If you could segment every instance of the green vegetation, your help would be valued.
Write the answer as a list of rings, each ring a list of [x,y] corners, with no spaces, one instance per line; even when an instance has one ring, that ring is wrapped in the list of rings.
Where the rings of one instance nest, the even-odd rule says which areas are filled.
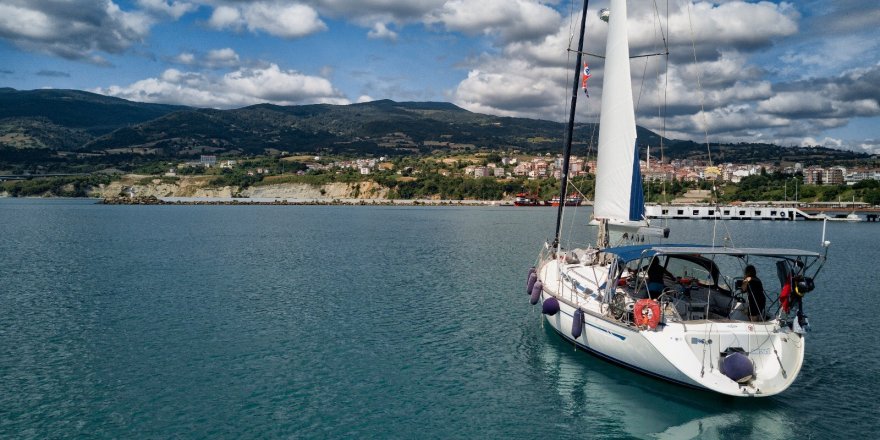
[[[223,169],[221,173],[217,175],[210,181],[210,185],[217,187],[231,186],[243,188],[259,183],[263,179],[263,175],[257,174],[249,175],[246,171],[241,169],[237,170]]]
[[[706,182],[683,182],[674,178],[669,182],[661,182],[655,181],[646,183],[643,188],[645,196],[646,203],[669,203],[675,198],[684,195],[688,190],[695,189],[711,189],[711,184],[706,185]]]
[[[460,200],[467,199],[492,200],[499,200],[505,195],[517,191],[520,186],[512,182],[500,181],[493,178],[472,178],[445,176],[438,174],[431,174],[412,180],[396,180],[392,177],[383,178],[381,177],[374,179],[379,183],[390,188],[389,198],[398,199],[412,199],[429,198],[436,196],[442,199]]]
[[[880,205],[880,182],[872,179],[868,179],[857,183],[853,186],[853,190],[857,193],[857,198],[861,198],[863,202],[873,205]]]
[[[160,184],[173,184],[177,183],[180,179],[175,176],[166,176],[152,176],[146,177],[141,179],[136,182],[139,185],[147,185],[154,184],[156,181]]]
[[[110,176],[104,175],[90,175],[86,176],[79,176],[36,178],[28,180],[12,181],[0,182],[0,192],[7,192],[14,197],[45,196],[68,197],[87,197],[92,188],[101,184],[108,184],[114,179]]]

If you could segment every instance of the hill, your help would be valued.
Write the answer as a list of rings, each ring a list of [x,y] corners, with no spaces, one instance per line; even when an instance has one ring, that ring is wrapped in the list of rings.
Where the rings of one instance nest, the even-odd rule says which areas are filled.
[[[0,91],[0,120],[12,118],[37,119],[46,121],[50,124],[68,129],[81,130],[92,135],[103,135],[124,126],[145,122],[186,107],[173,105],[140,103],[78,90],[65,90],[45,89],[22,91],[3,87]]]
[[[76,90],[41,90],[21,91],[5,88],[0,90],[0,149],[7,152],[3,156],[36,165],[51,158],[55,165],[87,160],[94,164],[121,166],[137,162],[207,153],[256,155],[280,151],[295,153],[366,155],[400,155],[452,150],[518,150],[531,153],[559,153],[563,146],[564,123],[478,114],[445,102],[398,102],[384,100],[346,105],[321,104],[288,106],[262,104],[231,110],[200,109],[182,106],[140,103]],[[843,162],[869,158],[863,154],[821,148],[801,149],[762,144],[712,145],[714,162],[807,161],[815,160]],[[706,146],[692,142],[664,139],[664,157],[671,159],[707,159]],[[597,124],[577,124],[575,131],[575,152],[596,151],[586,146],[597,139]],[[659,156],[660,135],[638,126],[638,141],[643,151],[650,145],[654,156]],[[0,170],[15,165],[0,159]],[[46,155],[45,150],[59,152]]]
[[[780,164],[798,162],[805,164],[828,165],[842,165],[868,161],[872,155],[857,152],[820,147],[785,147],[777,145],[764,143],[739,143],[735,144],[711,144],[711,161],[716,164],[728,162],[737,163],[775,163]],[[686,159],[704,161],[708,161],[710,157],[705,144],[700,144],[686,140],[671,141],[664,146],[665,157],[673,159]],[[659,155],[656,151],[652,149],[652,155]]]

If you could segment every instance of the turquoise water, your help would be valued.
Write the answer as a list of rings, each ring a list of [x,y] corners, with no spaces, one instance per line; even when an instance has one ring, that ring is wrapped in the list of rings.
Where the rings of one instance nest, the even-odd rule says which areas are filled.
[[[489,207],[179,206],[102,206],[86,200],[0,200],[0,437],[31,438],[74,437],[238,438],[243,437],[346,438],[762,438],[766,439],[871,437],[878,427],[877,338],[878,224],[828,224],[831,257],[806,305],[814,330],[808,337],[806,363],[798,381],[785,393],[770,398],[741,400],[685,389],[626,371],[573,349],[540,322],[538,310],[529,306],[524,290],[526,270],[554,228],[555,209]],[[821,223],[727,222],[736,244],[818,249]],[[712,222],[680,221],[671,224],[674,236],[683,241],[704,241],[712,233]],[[568,219],[584,224],[586,211]]]

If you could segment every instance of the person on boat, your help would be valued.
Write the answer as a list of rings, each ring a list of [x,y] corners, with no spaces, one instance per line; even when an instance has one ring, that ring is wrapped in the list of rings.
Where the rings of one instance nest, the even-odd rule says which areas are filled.
[[[647,278],[648,276],[647,285],[648,295],[651,299],[655,299],[661,295],[664,288],[664,273],[665,271],[663,267],[660,263],[660,259],[658,257],[654,257],[651,262],[647,270]]]
[[[747,265],[744,270],[744,279],[740,290],[747,295],[749,307],[749,315],[750,321],[764,321],[764,309],[766,305],[766,296],[764,292],[763,283],[757,276],[755,267],[752,265]]]

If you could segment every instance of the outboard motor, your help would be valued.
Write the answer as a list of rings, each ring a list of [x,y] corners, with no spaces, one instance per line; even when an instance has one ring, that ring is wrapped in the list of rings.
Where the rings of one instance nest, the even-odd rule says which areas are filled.
[[[798,280],[796,284],[796,288],[795,291],[798,295],[803,296],[804,294],[814,290],[815,286],[813,279],[808,277],[805,277]]]

